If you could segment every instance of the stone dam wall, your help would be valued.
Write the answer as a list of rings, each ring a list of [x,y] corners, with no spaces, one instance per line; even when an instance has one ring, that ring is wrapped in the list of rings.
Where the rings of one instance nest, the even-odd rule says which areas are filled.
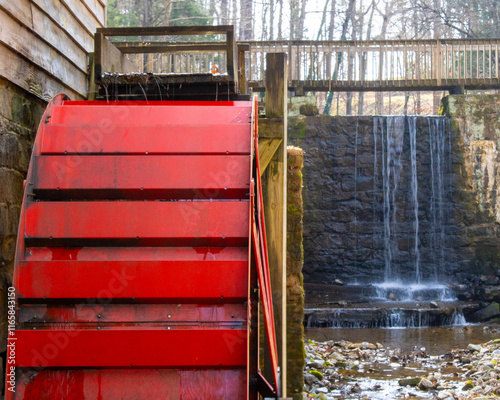
[[[497,198],[500,133],[500,98],[496,96],[450,96],[443,102],[445,117],[376,117],[298,116],[289,118],[289,143],[304,149],[304,280],[312,283],[340,281],[354,283],[380,282],[385,280],[458,282],[477,278],[483,274],[494,274],[500,267],[500,203]]]
[[[11,284],[17,233],[23,190],[23,184],[29,164],[33,140],[40,120],[46,105],[44,101],[18,88],[9,82],[0,78],[0,215],[0,356],[6,351],[6,310],[7,288]],[[2,381],[0,387],[4,386]]]

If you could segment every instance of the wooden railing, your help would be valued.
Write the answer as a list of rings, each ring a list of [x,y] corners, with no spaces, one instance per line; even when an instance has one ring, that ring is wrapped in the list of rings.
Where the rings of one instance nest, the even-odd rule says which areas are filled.
[[[265,54],[271,52],[284,52],[288,54],[289,70],[289,86],[305,90],[338,90],[351,91],[374,90],[417,90],[453,88],[499,88],[499,55],[500,39],[470,40],[458,40],[447,40],[335,41],[295,41],[249,42],[250,50],[247,59],[247,77],[250,87],[262,88],[265,74]]]
[[[105,65],[104,59],[121,60],[119,68],[124,72],[138,71],[160,74],[207,74],[214,73],[219,76],[228,76],[230,81],[239,82],[239,93],[245,93],[249,87],[256,91],[263,91],[266,65],[266,53],[287,52],[289,65],[288,86],[297,92],[310,91],[388,91],[417,90],[451,90],[500,88],[499,55],[500,39],[400,40],[354,41],[255,41],[234,43],[232,26],[216,27],[183,27],[99,29],[96,36],[96,65],[104,65],[96,71],[96,79],[101,74],[114,68],[115,64]],[[207,32],[213,34],[225,34],[225,40],[221,42],[175,42],[163,43],[113,42],[114,46],[110,46],[105,36],[193,35]],[[116,57],[109,57],[110,52],[117,53]],[[134,68],[124,68],[129,64],[134,64]]]

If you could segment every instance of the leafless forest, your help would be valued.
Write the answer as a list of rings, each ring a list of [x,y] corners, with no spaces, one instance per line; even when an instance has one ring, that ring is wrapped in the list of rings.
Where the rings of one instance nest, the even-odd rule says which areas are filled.
[[[499,38],[499,0],[274,0],[108,0],[107,26],[162,26],[230,24],[235,26],[238,40],[355,40],[406,39]],[[437,112],[439,100],[443,93],[390,93],[378,94],[337,93],[329,95],[334,99],[329,112],[333,114],[369,114],[375,111],[374,102],[381,103],[384,114],[399,114],[403,112],[419,114],[431,114]],[[320,105],[324,103],[325,94],[318,94]]]

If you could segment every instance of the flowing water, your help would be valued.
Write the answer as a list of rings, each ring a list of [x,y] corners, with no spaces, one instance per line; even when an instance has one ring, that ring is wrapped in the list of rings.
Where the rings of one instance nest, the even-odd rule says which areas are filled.
[[[333,341],[347,340],[354,342],[358,342],[369,341],[374,343],[379,342],[384,346],[395,350],[400,349],[402,353],[411,353],[416,348],[425,348],[428,354],[435,356],[440,356],[456,348],[467,348],[468,344],[472,343],[477,344],[484,343],[499,337],[499,333],[485,328],[479,325],[470,325],[460,327],[435,327],[423,329],[416,328],[394,329],[378,329],[374,328],[368,329],[340,329],[306,328],[305,333],[305,338],[320,341],[335,340]]]
[[[482,343],[499,336],[479,326],[468,325],[462,310],[469,305],[459,303],[447,284],[446,221],[451,215],[445,203],[450,201],[450,191],[447,185],[447,178],[451,173],[451,142],[448,121],[441,117],[427,117],[427,132],[422,132],[422,121],[418,123],[417,117],[393,116],[389,117],[373,117],[373,220],[374,226],[373,243],[379,242],[383,244],[384,268],[380,279],[362,287],[343,288],[343,295],[324,294],[323,302],[309,299],[306,304],[310,306],[306,311],[306,338],[321,341],[379,342],[382,346],[404,352],[425,348],[430,355],[439,356],[455,348],[466,348],[469,343]],[[366,393],[367,399],[390,398],[395,392],[394,377],[403,376],[403,372],[389,368],[374,376],[358,375],[360,385],[372,385],[375,378],[380,389],[372,393]],[[408,248],[412,256],[410,263],[401,261],[401,239],[410,236]],[[354,175],[357,182],[358,152],[356,147],[355,154]],[[381,213],[377,211],[378,187],[381,187]],[[359,133],[356,124],[355,142],[357,147]],[[355,182],[354,200],[358,198],[358,188]],[[350,289],[358,294],[357,298],[348,295]],[[357,224],[356,209],[353,224]],[[426,186],[425,196],[422,188]],[[358,251],[356,242],[355,256]]]

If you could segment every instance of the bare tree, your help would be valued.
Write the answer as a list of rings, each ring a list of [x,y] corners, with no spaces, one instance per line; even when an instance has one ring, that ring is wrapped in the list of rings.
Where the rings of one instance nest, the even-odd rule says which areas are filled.
[[[253,30],[252,26],[253,18],[253,4],[252,0],[240,0],[240,36],[239,34],[240,40],[251,40],[253,37]]]
[[[278,0],[279,6],[279,11],[278,30],[277,39],[280,40],[282,40],[283,36],[282,37],[282,32],[283,14],[283,0]]]
[[[355,7],[355,0],[349,0],[347,10],[346,10],[344,22],[342,26],[341,40],[345,41],[347,37],[348,27],[351,20],[351,16]],[[328,94],[325,103],[325,107],[323,113],[328,115],[330,114],[333,97],[334,92],[328,92]],[[337,79],[338,71],[342,62],[342,52],[337,53],[337,61],[333,71],[332,80],[334,81]]]
[[[365,14],[362,14],[362,18],[360,18],[360,35],[362,34],[362,28],[364,24],[364,17],[368,12],[370,13],[368,23],[367,22],[366,40],[370,40],[372,31],[374,13],[375,11],[375,0],[372,1]],[[364,92],[359,92],[358,107],[358,115],[362,115],[364,111]],[[363,53],[361,59],[361,74],[364,80],[366,76],[366,69],[367,57],[366,53]],[[362,37],[360,36],[360,40]]]
[[[228,24],[228,0],[221,0],[220,5],[220,18],[221,24],[225,25]]]

